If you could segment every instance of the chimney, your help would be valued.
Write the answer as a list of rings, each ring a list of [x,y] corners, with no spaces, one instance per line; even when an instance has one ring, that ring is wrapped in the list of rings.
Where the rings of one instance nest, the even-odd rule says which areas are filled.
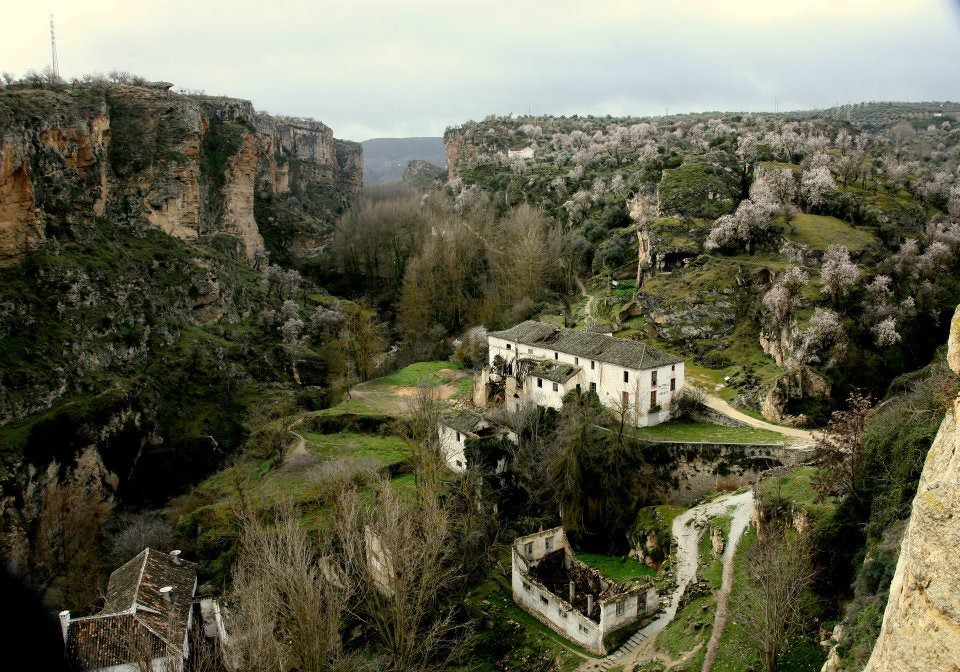
[[[587,616],[590,617],[593,611],[594,597],[592,593],[587,593]]]
[[[576,595],[576,586],[575,581],[571,580],[569,583],[569,601],[572,605],[574,603]]]
[[[169,607],[173,607],[173,598],[172,594],[173,586],[164,586],[159,590],[168,606]]]
[[[172,560],[175,565],[180,565],[182,561],[180,557],[181,551],[179,550],[173,550],[168,554],[171,556]]]
[[[71,615],[69,610],[64,610],[59,613],[59,617],[62,633],[63,639],[66,644],[68,635],[68,630],[70,625],[71,619]]]

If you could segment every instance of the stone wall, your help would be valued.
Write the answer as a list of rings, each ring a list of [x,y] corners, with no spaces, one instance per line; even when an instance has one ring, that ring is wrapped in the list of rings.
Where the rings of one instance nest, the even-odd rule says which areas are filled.
[[[813,450],[796,448],[788,444],[742,444],[657,442],[648,450],[660,451],[660,455],[648,453],[648,458],[655,466],[655,488],[659,497],[665,502],[689,506],[708,494],[719,491],[732,490],[755,484],[761,473],[771,468],[799,464],[811,458]]]
[[[512,548],[512,585],[514,601],[538,620],[560,634],[597,655],[607,654],[604,642],[606,635],[654,613],[659,607],[659,597],[651,582],[625,589],[603,579],[599,579],[604,595],[598,596],[596,607],[599,616],[596,621],[588,617],[563,596],[553,593],[531,573],[531,569],[551,553],[562,550],[566,553],[565,561],[583,568],[587,568],[574,557],[562,526],[517,538]]]

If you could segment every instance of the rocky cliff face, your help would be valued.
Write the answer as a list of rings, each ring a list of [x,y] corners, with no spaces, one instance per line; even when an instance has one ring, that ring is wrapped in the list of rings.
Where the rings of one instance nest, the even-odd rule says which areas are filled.
[[[462,131],[458,129],[451,129],[446,132],[443,139],[445,147],[446,161],[448,172],[448,179],[452,180],[458,177],[461,164],[464,163],[476,154],[476,148],[466,140]]]
[[[57,89],[12,89],[0,95],[0,264],[15,263],[45,238],[68,236],[72,228],[98,217],[154,226],[168,234],[188,241],[216,234],[231,234],[248,259],[264,242],[254,206],[258,191],[279,195],[291,194],[319,201],[329,198],[340,203],[356,192],[361,185],[362,155],[349,143],[344,145],[347,156],[339,157],[332,130],[317,121],[256,114],[250,101],[181,95],[132,86],[83,86]],[[310,215],[333,222],[336,208],[316,208]]]
[[[865,672],[925,672],[930,671],[957,672],[960,668],[960,566],[957,562],[957,552],[960,547],[960,428],[956,422],[960,411],[960,395],[948,411],[927,456],[893,580],[880,634]],[[953,320],[949,344],[948,361],[953,371],[960,373],[960,306]]]

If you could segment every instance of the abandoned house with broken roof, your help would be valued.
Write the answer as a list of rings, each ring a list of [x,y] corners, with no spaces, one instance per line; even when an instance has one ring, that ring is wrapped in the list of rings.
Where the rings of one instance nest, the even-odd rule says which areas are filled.
[[[627,422],[636,426],[650,426],[669,420],[684,386],[684,359],[663,352],[640,342],[597,333],[573,330],[535,321],[525,321],[509,329],[488,334],[489,361],[481,376],[481,402],[488,400],[503,401],[511,411],[524,402],[559,409],[566,393],[594,391],[604,406],[627,417]]]
[[[470,439],[499,436],[516,443],[517,437],[514,431],[510,428],[494,422],[474,410],[463,408],[441,416],[438,423],[438,430],[440,445],[449,468],[457,472],[464,472],[468,465],[466,445]],[[505,457],[494,456],[494,464],[489,465],[499,474],[506,466]]]
[[[197,583],[196,564],[181,559],[179,550],[167,554],[146,548],[111,574],[106,591],[104,608],[98,614],[72,619],[69,611],[60,612],[60,619],[64,642],[66,669],[118,672],[149,670],[166,672],[181,671],[189,655],[189,635],[192,623],[192,606]]]
[[[622,585],[604,578],[599,572],[579,561],[574,555],[562,526],[517,538],[514,542],[512,552],[512,589],[515,602],[545,625],[597,655],[607,655],[605,639],[608,634],[656,613],[659,608],[659,597],[651,579],[646,578],[632,585]]]

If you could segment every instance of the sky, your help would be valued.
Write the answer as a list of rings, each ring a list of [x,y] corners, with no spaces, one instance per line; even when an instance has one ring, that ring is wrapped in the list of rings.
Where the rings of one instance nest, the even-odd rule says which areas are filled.
[[[68,79],[92,72],[127,71],[183,89],[252,100],[259,111],[320,119],[344,139],[441,135],[445,128],[492,114],[643,115],[712,110],[766,111],[828,107],[838,103],[887,100],[960,100],[960,0],[528,0],[135,0],[51,0],[19,3],[4,9],[0,32],[0,70],[18,75],[50,65],[49,14],[54,14],[61,75]]]

